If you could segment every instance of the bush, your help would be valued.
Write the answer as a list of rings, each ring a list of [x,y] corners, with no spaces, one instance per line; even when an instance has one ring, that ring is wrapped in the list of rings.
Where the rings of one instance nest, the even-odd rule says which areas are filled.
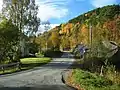
[[[104,70],[104,76],[113,82],[113,83],[118,84],[120,85],[120,72],[116,71],[115,66],[111,65],[108,65],[104,68],[103,72]]]
[[[112,89],[110,89],[113,84],[111,80],[108,80],[108,79],[93,73],[87,72],[89,71],[84,71],[80,69],[75,69],[73,73],[73,77],[75,82],[76,83],[80,84],[82,88],[85,88],[85,90],[110,90]],[[113,90],[117,90],[115,88]]]

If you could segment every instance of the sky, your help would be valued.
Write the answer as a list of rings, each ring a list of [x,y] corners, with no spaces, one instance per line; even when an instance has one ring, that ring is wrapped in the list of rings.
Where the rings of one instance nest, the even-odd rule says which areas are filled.
[[[39,5],[39,10],[38,17],[40,17],[42,21],[46,21],[46,20],[50,21],[52,29],[53,28],[56,26],[60,25],[61,23],[65,23],[69,21],[69,20],[78,16],[84,13],[99,7],[102,7],[108,5],[116,4],[120,4],[120,0],[36,0],[36,4]]]
[[[90,10],[100,7],[106,6],[107,5],[116,4],[120,4],[120,0],[36,0],[36,4],[40,5],[39,6],[39,12],[38,16],[42,19],[40,20],[46,21],[44,20],[49,20],[51,24],[57,24],[55,25],[62,23],[64,23],[73,18],[80,15],[81,14],[89,11]]]
[[[53,27],[57,26],[62,23],[66,23],[69,20],[75,17],[79,16],[79,15],[94,9],[100,7],[102,7],[108,5],[116,4],[120,4],[120,0],[35,0],[37,5],[39,6],[38,16],[41,20],[42,21],[49,21],[51,24],[52,29]],[[0,10],[2,7],[2,1],[4,0],[0,0]]]

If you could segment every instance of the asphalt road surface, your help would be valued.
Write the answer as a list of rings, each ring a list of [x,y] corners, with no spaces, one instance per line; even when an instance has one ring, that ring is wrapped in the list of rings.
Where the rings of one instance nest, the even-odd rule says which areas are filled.
[[[68,53],[64,53],[62,57],[64,58],[54,58],[53,61],[48,64],[44,65],[40,67],[37,67],[33,69],[29,70],[16,73],[2,76],[0,76],[0,90],[75,90],[72,88],[67,86],[63,83],[61,79],[62,79],[62,75],[61,75],[63,71],[64,71],[73,63],[74,59],[70,58],[66,58],[64,57],[68,57],[72,55]]]

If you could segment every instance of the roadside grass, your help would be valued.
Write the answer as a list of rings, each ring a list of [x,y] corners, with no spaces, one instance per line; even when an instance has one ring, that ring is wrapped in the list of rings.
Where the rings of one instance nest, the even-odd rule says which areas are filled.
[[[21,69],[21,70],[25,70],[34,68],[35,67],[40,66],[46,64],[51,61],[51,58],[47,58],[43,57],[45,58],[25,58],[21,59],[21,64],[22,62]]]
[[[19,69],[15,68],[11,68],[6,70],[3,72],[4,71],[0,70],[0,75],[9,74],[20,71]]]
[[[15,67],[11,67],[7,69],[3,72],[4,71],[0,70],[0,75],[9,74],[16,72],[18,72],[26,70],[31,69],[35,67],[37,67],[48,63],[53,59],[46,57],[42,57],[44,58],[24,58],[20,59],[21,63],[21,71],[20,69]]]
[[[22,64],[28,64],[41,63],[47,63],[51,61],[51,58],[24,58],[20,59]]]
[[[100,72],[95,71],[98,69],[99,69],[98,71],[102,69],[100,68],[96,65],[100,65],[98,64],[91,65],[91,64],[90,60],[89,62],[85,61],[82,59],[76,59],[75,63],[78,65],[73,67],[75,68],[73,70],[72,68],[71,74],[68,78],[67,82],[71,82],[67,84],[71,86],[72,86],[76,88],[78,89],[76,90],[120,90],[120,72],[116,71],[115,67],[112,65],[110,65],[104,66],[103,70],[103,74],[104,75],[100,76]]]
[[[87,72],[89,71],[84,71],[80,69],[74,69],[72,72],[72,74],[73,82],[79,85],[80,85],[81,88],[84,88],[79,90],[120,90],[120,85],[118,84],[113,83],[112,81],[102,76],[96,75],[98,74]]]

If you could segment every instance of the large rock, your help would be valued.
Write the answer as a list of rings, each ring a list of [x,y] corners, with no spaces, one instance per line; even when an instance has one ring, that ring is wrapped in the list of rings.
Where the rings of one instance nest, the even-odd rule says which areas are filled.
[[[110,41],[102,41],[103,44],[108,50],[106,57],[109,58],[113,56],[114,54],[118,52],[118,44],[117,46],[116,42]]]

